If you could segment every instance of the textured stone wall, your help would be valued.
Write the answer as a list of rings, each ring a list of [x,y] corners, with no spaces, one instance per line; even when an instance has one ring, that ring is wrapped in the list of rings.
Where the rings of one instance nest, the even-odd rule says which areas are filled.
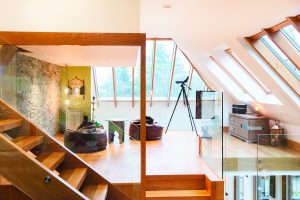
[[[3,59],[9,57],[5,54],[0,53],[0,97],[7,103],[12,106],[21,113],[30,119],[46,132],[53,135],[59,131],[59,116],[60,94],[60,82],[61,68],[60,66],[49,63],[30,57],[20,53],[12,52],[9,59]]]
[[[16,91],[17,107],[19,111],[41,127],[48,133],[53,134],[57,133],[59,129],[59,114],[60,92],[60,79],[61,67],[53,64],[49,63],[21,54],[17,54],[16,63]]]

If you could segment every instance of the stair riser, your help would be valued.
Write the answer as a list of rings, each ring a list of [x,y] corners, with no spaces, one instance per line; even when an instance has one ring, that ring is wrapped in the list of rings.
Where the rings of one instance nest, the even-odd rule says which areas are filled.
[[[210,200],[210,197],[147,197],[146,200]]]
[[[147,177],[146,186],[146,191],[165,190],[202,190],[206,189],[205,182],[205,177],[204,175],[186,176],[182,175],[184,176],[157,176]]]

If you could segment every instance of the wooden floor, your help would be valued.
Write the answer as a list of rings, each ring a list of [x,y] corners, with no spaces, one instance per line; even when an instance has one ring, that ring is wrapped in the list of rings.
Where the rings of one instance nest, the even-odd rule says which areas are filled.
[[[221,138],[214,138],[213,142],[204,141],[203,148],[203,158],[200,158],[198,151],[198,138],[192,131],[178,132],[170,132],[163,135],[163,139],[159,141],[147,141],[147,175],[164,174],[192,174],[211,173],[206,164],[211,168],[218,172],[221,166],[221,157],[222,147]],[[118,144],[118,140],[113,144],[109,144],[106,150],[100,152],[88,154],[77,154],[92,166],[102,175],[108,180],[113,183],[119,183],[140,182],[140,142],[129,140],[127,135],[124,144]],[[224,156],[229,159],[238,159],[249,158],[256,159],[257,155],[257,144],[248,144],[241,140],[225,133],[224,138],[225,143]],[[272,157],[276,156],[285,157],[298,157],[300,153],[290,149],[277,147],[258,146],[261,157]],[[57,135],[57,139],[63,143],[63,135]]]

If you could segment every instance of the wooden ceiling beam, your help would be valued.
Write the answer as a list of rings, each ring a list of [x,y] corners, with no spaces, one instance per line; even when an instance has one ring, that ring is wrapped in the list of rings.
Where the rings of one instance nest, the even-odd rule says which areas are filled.
[[[0,32],[0,45],[8,44],[17,45],[69,45],[92,46],[104,45],[113,46],[139,46],[144,45],[145,41],[145,33],[88,33],[54,32]]]

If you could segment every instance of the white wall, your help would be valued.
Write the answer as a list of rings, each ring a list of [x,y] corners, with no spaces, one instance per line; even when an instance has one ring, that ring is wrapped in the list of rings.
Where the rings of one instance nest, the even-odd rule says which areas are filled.
[[[124,102],[118,102],[117,107],[115,107],[113,101],[100,101],[98,106],[96,108],[96,120],[102,122],[107,128],[107,123],[105,120],[109,118],[124,118],[129,120],[126,124],[126,129],[128,129],[129,121],[141,118],[139,117],[140,111],[139,106],[139,102],[136,102],[133,108],[130,101]],[[166,128],[172,113],[173,109],[175,105],[175,102],[171,102],[169,108],[166,102],[153,102],[152,108],[149,106],[149,102],[147,102],[147,115],[152,117],[155,121],[159,123]],[[182,102],[179,102],[169,128],[169,130],[191,130],[191,126],[189,120],[187,108],[184,106]],[[224,107],[224,118],[225,126],[228,125],[228,106]],[[195,116],[195,101],[190,101],[191,108],[194,118]],[[200,133],[201,122],[199,119],[195,119],[196,127]],[[226,105],[228,105],[226,98],[224,101]]]
[[[0,16],[0,31],[29,31],[64,32],[139,32],[140,28],[140,0],[62,0],[25,0],[0,0],[1,9]]]

